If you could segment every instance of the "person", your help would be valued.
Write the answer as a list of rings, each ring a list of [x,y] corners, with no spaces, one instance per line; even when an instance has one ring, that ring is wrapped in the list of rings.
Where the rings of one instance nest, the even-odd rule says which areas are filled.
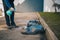
[[[14,13],[15,15],[14,11],[15,7],[14,6],[14,0],[2,0],[4,8],[5,17],[7,26],[8,26],[8,29],[11,29],[17,27],[14,21]],[[9,10],[13,11],[12,12],[11,16],[9,17],[6,12]]]

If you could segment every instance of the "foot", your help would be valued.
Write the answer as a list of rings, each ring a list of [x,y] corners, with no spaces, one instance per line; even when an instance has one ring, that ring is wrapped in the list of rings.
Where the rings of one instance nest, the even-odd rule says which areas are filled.
[[[13,28],[18,28],[19,26],[12,25]]]
[[[8,26],[8,29],[12,29],[13,27],[12,26]]]

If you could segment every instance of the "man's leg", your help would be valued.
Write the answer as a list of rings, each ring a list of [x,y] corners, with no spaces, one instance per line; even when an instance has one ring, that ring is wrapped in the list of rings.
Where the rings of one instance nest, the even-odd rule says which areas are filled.
[[[13,12],[10,18],[11,20],[11,26],[14,28],[18,28],[20,26],[16,26],[15,22],[14,21],[14,12]]]
[[[12,27],[13,26],[17,26],[16,25],[14,21],[14,12],[13,12],[10,18],[11,22]]]
[[[5,17],[6,22],[7,26],[10,26],[10,22],[9,17],[6,13],[6,12],[9,8],[5,5],[4,0],[2,0],[4,9]]]
[[[10,19],[8,15],[7,15],[5,11],[5,17],[6,23],[8,27],[8,29],[12,29],[12,27],[10,23]]]
[[[10,26],[10,21],[9,17],[6,13],[6,9],[5,11],[5,18],[7,26]]]

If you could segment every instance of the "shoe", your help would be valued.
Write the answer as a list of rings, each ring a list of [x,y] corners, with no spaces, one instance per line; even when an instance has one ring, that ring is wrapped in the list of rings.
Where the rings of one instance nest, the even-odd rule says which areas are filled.
[[[19,26],[12,25],[13,28],[18,28]]]
[[[8,29],[12,29],[13,27],[12,26],[8,26]]]

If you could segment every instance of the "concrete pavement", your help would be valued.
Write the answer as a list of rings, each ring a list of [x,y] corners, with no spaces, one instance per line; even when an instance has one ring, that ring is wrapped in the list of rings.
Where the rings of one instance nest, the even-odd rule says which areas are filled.
[[[21,26],[18,28],[14,28],[16,29],[8,30],[6,27],[5,29],[6,25],[7,24],[1,24],[0,29],[0,40],[46,40],[44,33],[43,35],[39,34],[35,35],[25,35],[21,34],[21,33],[20,27],[24,26],[26,26],[28,21],[30,20],[34,20],[34,19],[38,20],[38,15],[37,17],[36,12],[33,12],[29,13],[15,13],[15,23],[19,26]],[[2,22],[0,23],[5,23],[5,20]],[[0,21],[2,21],[1,19]],[[4,19],[4,18],[3,17],[3,19]]]

